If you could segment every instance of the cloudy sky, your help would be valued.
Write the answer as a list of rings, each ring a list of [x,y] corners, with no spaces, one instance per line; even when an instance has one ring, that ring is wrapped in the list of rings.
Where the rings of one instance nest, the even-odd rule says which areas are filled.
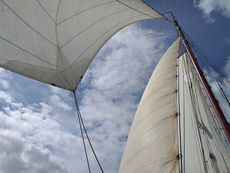
[[[158,21],[150,21],[140,22],[127,27],[112,37],[101,50],[97,55],[83,79],[77,91],[81,112],[90,137],[104,169],[108,173],[113,173],[118,172],[120,162],[131,123],[133,119],[138,103],[149,78],[156,64],[163,53],[167,48],[176,38],[176,32],[174,27],[169,22],[156,20]],[[59,173],[82,173],[87,172],[87,168],[77,119],[73,97],[72,93],[29,79],[0,68],[0,173],[44,173],[48,172]],[[223,73],[230,74],[230,34],[229,30],[230,26],[230,0],[196,0],[192,1],[186,0],[177,0],[173,1],[163,0],[152,1],[148,0],[147,3],[161,12],[173,11],[184,29],[207,55],[212,59]],[[100,172],[99,168],[90,152],[89,156],[93,172]]]

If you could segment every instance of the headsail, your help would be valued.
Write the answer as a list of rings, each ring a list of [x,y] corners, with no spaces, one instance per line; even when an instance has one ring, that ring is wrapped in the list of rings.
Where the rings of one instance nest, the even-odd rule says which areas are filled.
[[[158,173],[163,172],[179,172],[178,159],[178,140],[177,104],[177,59],[180,39],[177,39],[163,56],[153,73],[153,74],[145,90],[139,105],[131,128],[120,168],[119,173],[138,172],[147,173],[154,172]]]
[[[115,33],[124,27],[132,23],[143,20],[157,18],[164,18],[160,14],[155,11],[139,0],[53,0],[49,1],[45,0],[10,0],[12,1],[1,0],[0,3],[0,66],[7,69],[31,78],[69,90],[75,90],[91,62],[98,51],[109,38]]]

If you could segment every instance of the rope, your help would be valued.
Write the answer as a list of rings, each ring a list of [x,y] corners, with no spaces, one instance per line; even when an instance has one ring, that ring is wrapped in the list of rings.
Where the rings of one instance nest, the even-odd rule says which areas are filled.
[[[183,31],[184,33],[184,34],[192,47],[194,48],[194,50],[197,54],[197,55],[200,59],[204,59],[206,63],[204,64],[208,64],[210,68],[211,67],[225,82],[226,80],[226,85],[227,83],[230,87],[230,81],[226,75],[227,74],[225,74],[218,69],[218,68],[212,60],[203,52],[199,49],[197,43],[196,45],[195,41],[193,41],[189,35]]]
[[[80,127],[82,128],[83,125],[83,129],[87,138],[89,144],[95,158],[99,166],[102,173],[104,173],[104,171],[98,158],[93,147],[89,137],[88,134],[88,133],[85,126],[81,115],[80,108],[79,108],[75,92],[73,90],[76,106],[78,115]],[[85,150],[86,155],[87,157],[87,153]],[[90,170],[89,164],[88,167]],[[87,162],[88,164],[88,160],[87,158]],[[82,129],[81,130],[82,132]],[[84,142],[84,139],[83,140]],[[85,149],[85,146],[84,147]]]
[[[91,173],[91,171],[88,157],[86,147],[84,138],[82,128],[81,118],[80,115],[80,111],[77,101],[76,95],[74,91],[73,92],[75,101],[76,107],[78,118],[79,123],[80,127],[80,130],[82,138],[84,148],[86,160],[87,160],[87,164],[89,173]]]

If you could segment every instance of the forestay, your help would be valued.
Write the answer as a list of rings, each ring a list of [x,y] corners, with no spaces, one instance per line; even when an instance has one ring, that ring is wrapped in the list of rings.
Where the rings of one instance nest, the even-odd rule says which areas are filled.
[[[7,69],[28,77],[62,88],[74,91],[77,87],[80,81],[96,54],[103,45],[111,36],[124,27],[132,23],[143,20],[155,18],[163,18],[161,15],[139,0],[0,0],[0,66]]]
[[[175,173],[179,171],[178,152],[178,128],[177,105],[177,62],[179,43],[179,39],[177,39],[163,56],[155,69],[145,90],[137,110],[129,135],[120,167],[119,173],[154,173],[152,172],[161,173]]]

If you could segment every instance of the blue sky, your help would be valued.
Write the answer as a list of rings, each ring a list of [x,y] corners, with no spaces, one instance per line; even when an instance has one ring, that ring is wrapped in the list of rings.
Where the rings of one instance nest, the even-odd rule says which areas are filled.
[[[83,79],[77,91],[79,99],[82,115],[96,151],[106,172],[113,173],[118,172],[120,160],[121,159],[129,129],[135,113],[138,103],[150,76],[156,64],[163,53],[167,48],[176,38],[176,32],[174,26],[166,21],[155,20],[140,22],[127,27],[115,35],[106,44],[97,55]],[[82,143],[79,131],[72,93],[21,76],[11,72],[0,69],[0,173],[13,173],[18,172],[39,173],[37,172],[78,173],[87,172],[87,168],[83,151]],[[171,1],[165,0],[149,1],[147,3],[162,13],[169,11],[174,12],[184,30],[197,44],[204,53],[213,60],[220,70],[228,75],[230,72],[230,0],[196,0],[192,1],[188,0],[177,0]],[[91,154],[90,161],[94,172],[100,172],[98,167]]]

